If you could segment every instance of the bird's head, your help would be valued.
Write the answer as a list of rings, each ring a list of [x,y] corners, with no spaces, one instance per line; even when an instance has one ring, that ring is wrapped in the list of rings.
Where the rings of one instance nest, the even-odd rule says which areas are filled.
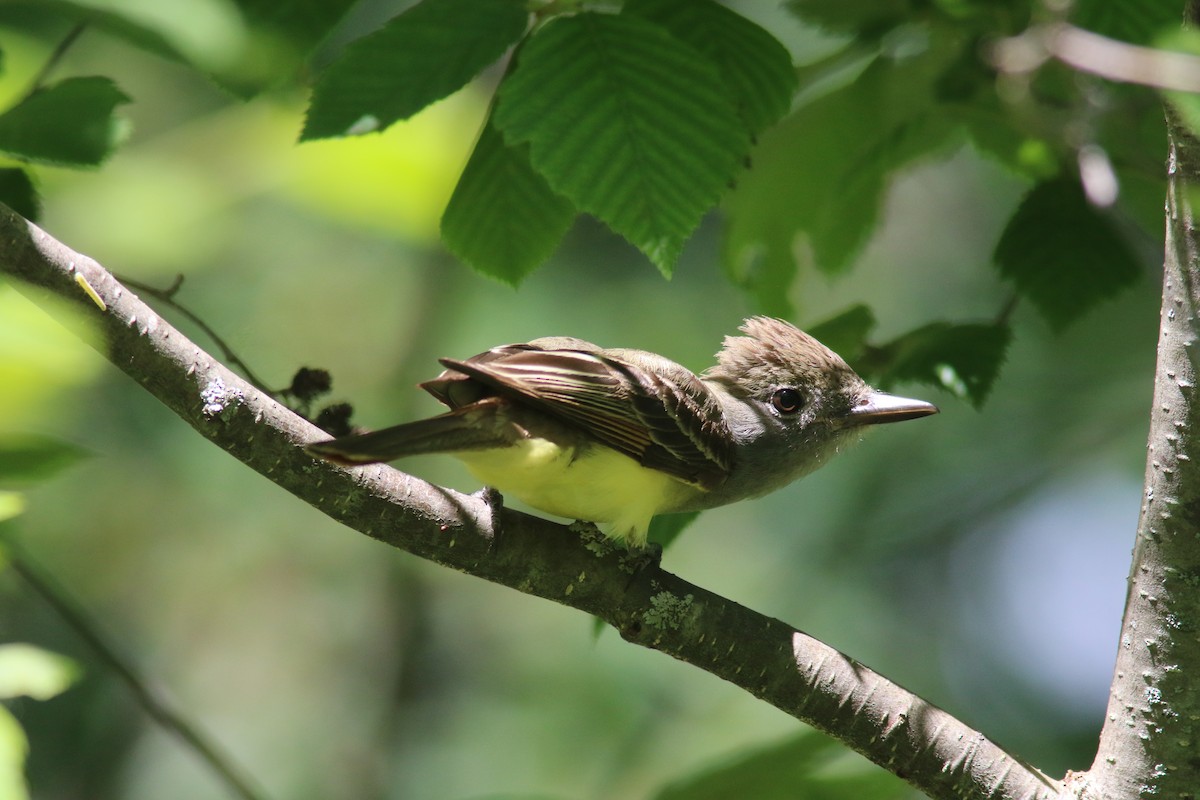
[[[728,336],[717,356],[718,363],[703,375],[706,380],[720,384],[733,396],[749,404],[759,418],[758,423],[781,431],[794,446],[801,443],[811,447],[861,426],[901,421],[937,413],[937,408],[929,403],[879,392],[871,387],[838,355],[811,336],[782,320],[766,317],[752,317],[741,326],[742,336]]]

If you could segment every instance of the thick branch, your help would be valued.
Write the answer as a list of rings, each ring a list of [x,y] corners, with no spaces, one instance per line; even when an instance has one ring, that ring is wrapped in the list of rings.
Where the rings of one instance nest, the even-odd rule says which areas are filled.
[[[76,301],[102,326],[111,360],[209,440],[320,511],[369,536],[454,569],[589,612],[612,624],[629,641],[662,651],[727,680],[834,737],[936,798],[1031,800],[1058,797],[1060,784],[1020,763],[976,731],[830,647],[786,625],[709,592],[596,539],[582,538],[563,526],[508,510],[493,512],[482,496],[467,496],[429,484],[383,465],[346,471],[311,459],[298,446],[321,437],[321,432],[243,381],[166,323],[94,261],[71,250],[0,205],[0,269]]]
[[[1091,797],[1127,797],[1198,798],[1200,789],[1200,684],[1179,666],[1200,664],[1200,405],[1196,401],[1198,312],[1200,308],[1200,243],[1190,202],[1200,184],[1200,143],[1171,117],[1167,118],[1170,143],[1166,239],[1158,357],[1148,450],[1144,499],[1134,553],[1116,669],[1098,755],[1088,782],[1105,788]]]

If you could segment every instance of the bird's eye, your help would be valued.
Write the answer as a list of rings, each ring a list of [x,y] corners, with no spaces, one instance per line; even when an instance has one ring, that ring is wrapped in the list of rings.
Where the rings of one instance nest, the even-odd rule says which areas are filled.
[[[804,398],[801,392],[794,388],[787,387],[778,389],[771,395],[771,402],[774,408],[782,414],[792,414],[800,410],[804,402]]]

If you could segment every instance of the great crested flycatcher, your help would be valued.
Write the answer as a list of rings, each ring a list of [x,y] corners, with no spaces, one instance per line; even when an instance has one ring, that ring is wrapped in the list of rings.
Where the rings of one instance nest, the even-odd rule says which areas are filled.
[[[376,431],[310,444],[307,452],[342,465],[360,465],[420,454],[446,452],[459,458],[478,479],[547,513],[604,524],[607,535],[636,547],[644,545],[652,516],[662,513],[702,510],[769,493],[818,468],[852,438],[862,426],[906,420],[938,413],[933,404],[874,391],[835,353],[786,321],[754,316],[740,327],[746,335],[727,337],[714,365],[699,376],[660,355],[632,349],[604,349],[578,338],[552,337],[497,347],[463,361],[440,359],[446,370],[420,386],[452,410],[441,415]]]

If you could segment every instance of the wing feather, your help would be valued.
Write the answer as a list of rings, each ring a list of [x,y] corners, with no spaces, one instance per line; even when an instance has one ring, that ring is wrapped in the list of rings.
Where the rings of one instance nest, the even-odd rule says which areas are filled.
[[[732,467],[733,443],[718,401],[710,388],[684,367],[654,354],[631,350],[604,351],[580,340],[554,339],[495,348],[465,361],[441,359],[446,371],[423,386],[452,408],[494,393],[526,404],[588,433],[593,438],[645,465],[710,490],[721,484]]]

